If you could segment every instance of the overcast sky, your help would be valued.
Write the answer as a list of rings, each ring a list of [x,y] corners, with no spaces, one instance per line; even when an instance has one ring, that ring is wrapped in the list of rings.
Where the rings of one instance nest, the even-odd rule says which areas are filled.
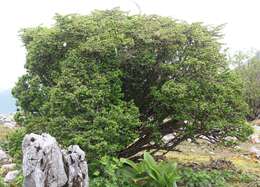
[[[55,13],[65,14],[72,13],[88,14],[95,9],[110,9],[115,7],[119,7],[123,10],[131,11],[133,13],[139,13],[140,9],[142,13],[149,14],[157,14],[183,20],[190,22],[204,22],[209,25],[227,24],[224,30],[226,47],[230,48],[231,51],[241,50],[260,49],[260,26],[259,22],[260,14],[260,0],[2,0],[0,3],[0,21],[1,25],[0,34],[0,91],[11,88],[17,80],[24,72],[23,68],[25,61],[25,51],[18,37],[18,32],[21,28],[35,26],[42,24],[49,25],[52,23],[52,18]]]

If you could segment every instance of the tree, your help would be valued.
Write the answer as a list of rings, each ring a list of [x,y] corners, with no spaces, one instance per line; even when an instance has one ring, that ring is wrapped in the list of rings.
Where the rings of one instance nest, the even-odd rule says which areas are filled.
[[[204,135],[215,141],[220,141],[227,136],[236,136],[243,141],[252,131],[245,123],[244,118],[247,106],[243,100],[240,87],[241,82],[237,78],[233,72],[229,70],[225,54],[220,52],[221,46],[218,40],[221,36],[219,27],[207,27],[199,23],[190,24],[169,18],[152,15],[129,15],[116,9],[106,11],[96,11],[86,16],[77,15],[55,16],[56,23],[51,27],[41,27],[22,29],[21,36],[27,51],[26,74],[21,77],[13,90],[13,94],[17,99],[19,110],[16,116],[17,121],[27,128],[27,132],[48,132],[54,136],[64,145],[77,143],[87,152],[88,160],[96,159],[104,155],[130,157],[143,150],[155,152],[160,149],[171,150],[182,141]],[[175,138],[166,143],[162,142],[162,137],[171,133],[175,134]]]
[[[260,56],[259,58],[260,52],[256,52],[254,56],[250,55],[245,55],[241,53],[236,54],[233,60],[234,61],[236,66],[235,71],[242,79],[243,81],[243,95],[248,105],[249,105],[250,111],[249,115],[247,116],[249,120],[253,120],[257,118],[260,118]]]

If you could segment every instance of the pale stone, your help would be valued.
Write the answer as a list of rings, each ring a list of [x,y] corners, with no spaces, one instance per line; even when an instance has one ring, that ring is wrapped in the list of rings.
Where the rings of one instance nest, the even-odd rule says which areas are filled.
[[[238,139],[236,137],[228,136],[224,138],[224,140],[229,141],[238,141]]]
[[[260,139],[258,134],[253,134],[250,136],[251,142],[251,143],[255,144],[260,143]]]
[[[168,143],[169,142],[175,138],[175,135],[171,134],[166,134],[168,135],[163,136],[162,140],[164,143]]]
[[[254,146],[252,146],[249,151],[251,152],[249,153],[256,154],[254,155],[258,158],[260,158],[260,149],[259,149]]]
[[[0,151],[0,163],[1,165],[9,163],[9,156],[7,155],[5,151],[1,150]]]
[[[38,134],[30,134],[25,136],[22,144],[23,156],[23,173],[25,178],[24,181],[24,186],[37,187],[61,187],[65,186],[70,187],[88,187],[89,184],[87,163],[85,159],[85,153],[80,149],[78,145],[71,146],[66,150],[61,151],[60,147],[54,138],[48,134],[36,135]]]
[[[241,147],[239,146],[235,146],[234,149],[239,150],[241,150]]]
[[[11,171],[7,173],[4,179],[5,184],[6,183],[10,183],[14,182],[16,178],[19,173],[19,171],[17,170],[13,170],[15,171]]]
[[[38,134],[29,134],[24,137],[22,145],[23,155],[23,173],[25,178],[24,181],[24,186],[41,187],[46,187],[44,186],[53,187],[60,187],[65,185],[67,181],[67,177],[65,171],[63,163],[62,154],[60,149],[56,141],[53,137],[48,134],[36,135]]]
[[[6,159],[8,159],[8,157],[5,151],[1,150],[0,151],[0,161]]]
[[[79,187],[88,187],[88,172],[87,163],[85,159],[85,155],[84,151],[81,150],[78,145],[72,145],[71,147],[70,145],[67,151],[63,151],[64,156],[65,164],[68,170],[67,175],[68,173],[68,187],[78,186]]]

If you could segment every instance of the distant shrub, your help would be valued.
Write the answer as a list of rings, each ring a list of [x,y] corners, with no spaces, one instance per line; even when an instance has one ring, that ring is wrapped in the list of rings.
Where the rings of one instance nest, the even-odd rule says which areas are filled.
[[[258,118],[260,118],[260,52],[257,52],[254,56],[250,55],[246,55],[240,52],[240,53],[236,54],[234,58],[233,57],[233,62],[236,66],[235,71],[241,78],[243,82],[243,95],[245,99],[245,100],[249,106],[250,110],[248,117],[251,120]]]

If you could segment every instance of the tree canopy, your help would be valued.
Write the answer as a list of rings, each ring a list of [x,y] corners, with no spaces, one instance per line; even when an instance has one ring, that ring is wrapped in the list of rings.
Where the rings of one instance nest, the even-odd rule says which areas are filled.
[[[27,51],[26,74],[21,77],[13,90],[19,109],[15,119],[26,128],[27,132],[47,132],[53,135],[63,144],[78,144],[87,152],[88,160],[96,159],[104,155],[127,157],[131,156],[142,150],[155,151],[160,149],[169,150],[188,138],[195,138],[201,135],[207,136],[214,141],[220,141],[227,136],[234,136],[243,141],[251,133],[251,129],[244,122],[247,106],[242,97],[241,82],[233,72],[229,69],[225,54],[221,49],[220,39],[221,35],[220,27],[211,27],[198,23],[190,24],[170,18],[153,15],[130,15],[117,9],[106,11],[95,11],[89,15],[55,15],[55,25],[48,27],[41,26],[22,30],[21,37]],[[174,134],[174,138],[166,143],[161,138],[168,134]]]
[[[243,93],[245,100],[249,106],[250,110],[248,117],[251,120],[258,118],[260,118],[260,52],[258,52],[253,56],[252,56],[241,53],[236,54],[234,59],[233,60],[236,66],[235,71],[241,78],[243,81]]]

